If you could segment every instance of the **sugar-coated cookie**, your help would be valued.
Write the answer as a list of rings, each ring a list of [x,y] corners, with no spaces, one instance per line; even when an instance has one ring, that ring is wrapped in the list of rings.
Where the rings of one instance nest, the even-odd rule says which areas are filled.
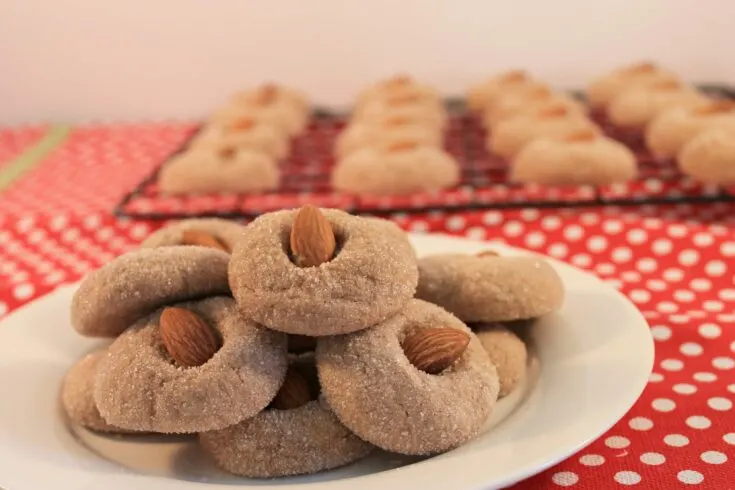
[[[535,140],[523,148],[512,161],[510,169],[510,180],[516,182],[533,183],[549,185],[604,185],[631,180],[637,176],[637,160],[635,154],[625,145],[610,138],[604,137],[593,131],[589,130],[555,139],[549,138]]]
[[[677,108],[691,108],[701,105],[708,100],[707,96],[691,87],[674,80],[670,80],[641,87],[636,87],[622,92],[611,101],[607,109],[607,114],[611,122],[618,126],[627,128],[642,129],[659,114],[665,111]]]
[[[500,385],[499,396],[501,398],[506,396],[512,392],[525,375],[528,356],[526,345],[519,337],[506,327],[500,324],[482,324],[472,324],[471,327],[487,352],[497,371]]]
[[[192,245],[209,246],[227,251],[231,251],[244,230],[244,226],[234,221],[217,218],[191,218],[168,224],[152,233],[141,242],[140,248],[152,248],[182,245]],[[213,241],[203,241],[202,236],[210,237]]]
[[[274,126],[250,117],[244,117],[220,124],[209,125],[193,138],[189,144],[189,149],[210,148],[218,149],[228,147],[245,149],[263,153],[275,159],[281,159],[286,156],[289,150],[289,140],[287,135]]]
[[[286,133],[292,136],[302,132],[308,124],[310,113],[309,105],[305,96],[296,90],[274,83],[265,83],[253,89],[241,91],[234,94],[226,107],[230,111],[224,110],[217,115],[221,116],[232,115],[239,113],[245,115],[252,112],[255,117],[259,112],[262,117],[269,118],[274,122]]]
[[[677,81],[678,77],[670,71],[650,62],[641,62],[620,68],[594,79],[589,83],[586,93],[588,103],[594,108],[605,109],[612,100],[622,92],[635,87],[643,87],[669,81]]]
[[[727,186],[735,185],[735,127],[707,130],[694,137],[684,145],[678,156],[678,165],[682,172],[702,182]]]

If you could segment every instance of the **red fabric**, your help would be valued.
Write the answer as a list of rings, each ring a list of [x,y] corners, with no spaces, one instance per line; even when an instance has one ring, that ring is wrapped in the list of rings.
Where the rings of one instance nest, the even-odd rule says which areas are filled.
[[[585,489],[610,488],[701,488],[723,490],[735,487],[735,254],[735,204],[569,210],[478,211],[459,214],[396,215],[392,218],[408,231],[445,232],[477,239],[492,239],[544,253],[594,273],[628,295],[645,314],[656,340],[656,362],[651,381],[633,409],[605,435],[562,463],[516,486],[521,489],[570,488]],[[109,208],[133,180],[186,136],[186,129],[164,130],[157,126],[79,130],[39,168],[0,195],[0,317],[65,283],[72,282],[121,253],[132,249],[160,223],[113,219]],[[84,161],[79,159],[85,148],[107,148]],[[49,167],[62,174],[47,175]],[[84,169],[72,172],[72,164]],[[59,182],[67,177],[74,182]]]

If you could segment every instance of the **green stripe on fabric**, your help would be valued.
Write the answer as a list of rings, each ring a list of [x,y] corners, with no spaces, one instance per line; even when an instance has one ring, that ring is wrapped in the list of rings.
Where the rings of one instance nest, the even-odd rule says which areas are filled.
[[[71,127],[66,125],[57,125],[48,130],[44,137],[17,157],[7,165],[0,169],[0,191],[4,189],[24,174],[39,164],[44,158],[48,154],[63,143],[67,138],[71,131]]]

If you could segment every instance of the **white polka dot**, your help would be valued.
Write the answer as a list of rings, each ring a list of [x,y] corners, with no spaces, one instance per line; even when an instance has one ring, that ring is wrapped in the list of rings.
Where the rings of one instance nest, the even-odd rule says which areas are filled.
[[[668,445],[674,447],[683,447],[689,444],[689,440],[686,436],[679,434],[669,434],[664,437],[664,442]]]
[[[703,337],[709,339],[713,339],[719,337],[721,334],[721,329],[718,325],[710,323],[706,323],[701,325],[698,329],[699,334]]]
[[[591,212],[587,212],[582,214],[580,218],[581,223],[588,226],[595,225],[600,222],[600,218],[599,214]]]
[[[630,248],[624,247],[619,247],[614,249],[612,253],[612,260],[615,262],[622,263],[630,261],[632,257],[632,252]]]
[[[141,239],[146,237],[149,233],[150,229],[147,225],[140,223],[136,223],[130,230],[130,236],[137,239]]]
[[[651,407],[657,411],[664,412],[668,412],[672,411],[677,407],[674,401],[669,399],[663,398],[658,398],[652,401]]]
[[[620,436],[611,436],[606,438],[604,442],[606,446],[611,448],[618,449],[624,448],[629,446],[631,442],[627,438]]]
[[[676,314],[674,315],[670,315],[669,317],[669,321],[674,324],[684,324],[689,322],[689,317],[688,315],[680,314]]]
[[[656,466],[663,464],[667,460],[662,454],[653,452],[648,452],[640,455],[640,461],[644,463],[644,464]]]
[[[722,322],[731,323],[735,323],[735,314],[722,314],[722,313],[717,315],[717,320]]]
[[[635,417],[630,420],[628,426],[633,429],[640,431],[644,431],[648,430],[652,428],[654,424],[650,419],[643,417]]]
[[[538,248],[543,246],[546,241],[546,236],[542,233],[537,231],[529,233],[525,237],[525,243],[527,247],[534,248]]]
[[[654,272],[657,268],[657,263],[654,259],[650,258],[644,258],[639,260],[636,264],[637,269],[641,272],[646,273]]]
[[[730,384],[729,386],[728,384],[727,390],[731,392],[731,393],[735,393],[735,384]]]
[[[641,279],[641,275],[636,271],[629,270],[627,271],[622,272],[621,276],[624,281],[629,282],[639,282]]]
[[[482,219],[483,224],[490,226],[497,225],[503,221],[503,217],[501,213],[497,211],[489,211],[484,213]]]
[[[717,376],[715,374],[708,372],[696,372],[693,376],[693,377],[696,381],[703,382],[713,382],[717,380]]]
[[[465,225],[465,219],[461,216],[453,216],[446,220],[446,225],[449,230],[455,231],[459,231],[463,229]]]
[[[707,402],[708,406],[714,410],[721,411],[727,411],[732,409],[733,403],[729,399],[722,397],[711,397]]]
[[[711,290],[712,284],[710,280],[702,278],[698,278],[694,279],[690,282],[690,287],[694,290],[699,292],[703,292]]]
[[[612,264],[602,262],[604,263],[598,263],[595,267],[595,269],[598,274],[609,275],[614,274],[616,270],[616,267]]]
[[[615,481],[623,485],[635,485],[641,482],[641,476],[637,473],[632,471],[619,471],[614,476]]]
[[[687,235],[688,231],[686,227],[687,226],[675,224],[669,226],[667,230],[669,235],[676,238],[681,238]]]
[[[714,237],[710,234],[701,232],[694,235],[693,240],[694,244],[700,247],[704,247],[712,245],[714,242]]]
[[[569,250],[566,244],[562,243],[555,243],[548,247],[548,254],[553,257],[558,258],[563,258],[567,256]]]
[[[637,245],[644,243],[648,240],[648,235],[645,230],[639,229],[633,229],[628,232],[626,236],[628,241],[632,244]]]
[[[59,231],[63,229],[67,226],[68,221],[66,216],[62,215],[58,215],[60,216],[56,216],[51,220],[50,225],[52,230]]]
[[[553,474],[552,481],[557,485],[565,487],[575,485],[579,481],[579,477],[575,473],[566,471]]]
[[[723,256],[728,257],[735,257],[735,242],[725,242],[720,245],[720,252]]]
[[[664,281],[656,279],[653,279],[646,282],[646,286],[651,290],[656,291],[663,291],[667,288],[667,284]]]
[[[707,417],[698,415],[694,415],[687,418],[685,423],[690,427],[696,429],[707,429],[712,425],[711,421]]]
[[[623,225],[620,221],[616,220],[605,220],[602,224],[602,228],[605,233],[610,234],[615,234],[620,233],[623,229]]]
[[[464,233],[468,238],[474,240],[483,240],[486,236],[486,232],[484,228],[480,227],[471,227]]]
[[[688,342],[680,345],[680,352],[685,355],[690,356],[697,356],[702,354],[703,350],[702,346],[696,343],[692,342]]]
[[[735,433],[728,433],[723,436],[723,440],[727,443],[733,445],[735,445]]]
[[[662,325],[657,325],[650,328],[651,332],[654,339],[660,341],[665,341],[672,337],[672,333],[669,327]]]
[[[523,209],[520,214],[521,218],[526,221],[536,221],[539,217],[539,212],[537,209],[531,208],[526,208],[528,209]]]
[[[586,254],[580,253],[575,255],[571,258],[571,262],[575,265],[579,267],[588,267],[591,265],[592,261],[591,257]]]
[[[678,305],[674,303],[667,301],[662,301],[664,302],[660,302],[657,306],[657,310],[661,312],[662,313],[676,313],[679,309]]]
[[[723,261],[719,260],[711,260],[706,264],[705,269],[706,274],[712,277],[717,277],[721,276],[725,274],[727,270],[727,266]]]
[[[735,366],[735,362],[732,358],[721,356],[722,357],[717,357],[712,360],[712,365],[717,369],[723,370],[727,370],[731,369]]]
[[[677,383],[672,388],[676,393],[684,395],[688,395],[696,393],[697,387],[693,385],[686,383]]]
[[[13,289],[13,294],[16,299],[21,300],[26,300],[32,297],[35,292],[35,288],[32,284],[24,283],[26,284],[21,284],[17,286]]]
[[[681,281],[684,277],[684,273],[681,269],[675,268],[668,268],[663,273],[663,278],[668,281],[676,282]]]
[[[649,382],[656,383],[663,381],[664,377],[664,376],[659,373],[654,372],[649,375]]]
[[[541,225],[542,229],[550,231],[557,230],[561,225],[561,219],[556,216],[547,216],[541,219]]]
[[[513,237],[520,236],[524,229],[524,225],[518,221],[508,221],[503,228],[503,233],[508,236]]]
[[[645,290],[632,290],[629,295],[632,301],[639,303],[645,303],[650,301],[651,297],[650,293]]]
[[[588,454],[580,457],[579,460],[580,463],[586,466],[599,466],[605,463],[605,459],[603,456],[595,454]]]
[[[724,305],[721,301],[713,300],[708,300],[703,302],[703,308],[707,311],[714,312],[718,312],[723,310],[724,309]]]
[[[696,296],[695,295],[695,294],[688,290],[678,290],[674,292],[674,297],[677,301],[682,302],[690,302],[694,300]]]
[[[584,231],[582,227],[578,225],[568,225],[564,230],[564,237],[568,240],[572,241],[576,241],[582,238],[584,234]]]
[[[666,359],[661,362],[661,367],[666,370],[671,371],[679,371],[683,369],[683,362],[677,359]]]
[[[718,292],[718,297],[724,301],[735,301],[735,289],[727,288],[728,289],[723,289]]]
[[[88,215],[84,220],[84,224],[87,229],[94,229],[98,228],[101,223],[101,218],[97,215]]]
[[[643,222],[642,222],[644,227],[651,229],[658,229],[662,228],[663,224],[662,225],[662,220],[658,218],[652,218],[648,217],[650,218],[644,218]]]
[[[421,233],[427,232],[429,229],[428,223],[424,221],[415,221],[410,224],[409,228],[412,232]]]
[[[684,471],[679,471],[677,475],[677,479],[681,482],[687,484],[699,484],[704,480],[704,476],[699,472],[691,470],[682,470]]]
[[[587,246],[588,250],[595,253],[604,251],[608,247],[608,242],[606,238],[602,236],[594,236],[589,238],[587,242]]]
[[[717,465],[725,463],[728,459],[724,453],[717,451],[705,451],[700,456],[701,460],[709,464],[713,464]]]
[[[665,255],[670,253],[673,249],[673,245],[671,241],[667,239],[663,238],[654,241],[652,245],[652,251],[657,255]]]

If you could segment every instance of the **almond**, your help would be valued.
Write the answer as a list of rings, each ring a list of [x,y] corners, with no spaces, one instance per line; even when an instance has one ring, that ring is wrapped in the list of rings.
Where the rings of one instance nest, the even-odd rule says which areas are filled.
[[[546,119],[560,118],[569,115],[570,111],[567,107],[559,105],[550,107],[543,110],[538,113],[539,118]]]
[[[185,367],[199,366],[207,362],[220,348],[220,341],[213,330],[199,315],[188,309],[176,307],[166,307],[161,314],[159,324],[161,338],[164,346],[177,365]]]
[[[287,372],[283,383],[280,389],[270,404],[272,408],[283,410],[295,409],[309,402],[312,398],[308,383],[304,377],[293,368],[289,368]]]
[[[299,267],[310,267],[317,266],[332,259],[336,246],[335,236],[330,222],[325,218],[320,209],[312,205],[305,205],[297,213],[293,222],[290,235],[290,246],[293,260]]]
[[[226,244],[216,237],[208,233],[197,230],[186,230],[182,232],[181,243],[183,245],[194,245],[208,247],[218,249],[229,253],[230,251]]]
[[[599,134],[595,130],[591,129],[584,129],[572,132],[565,135],[561,137],[561,140],[565,142],[586,142],[593,141],[598,138]]]
[[[475,256],[480,257],[496,257],[500,255],[496,252],[492,250],[485,250],[480,252]]]
[[[270,83],[266,83],[260,87],[256,96],[256,103],[262,106],[269,105],[275,102],[276,98],[278,94],[278,88],[276,84]]]
[[[516,83],[525,81],[529,79],[528,73],[524,70],[515,70],[509,71],[501,75],[499,79],[501,83]]]
[[[253,128],[255,124],[255,122],[252,118],[248,117],[245,117],[238,119],[231,123],[227,128],[229,131],[234,132],[247,131]]]
[[[450,328],[432,328],[422,330],[408,336],[401,344],[407,358],[415,367],[430,374],[437,374],[450,366],[459,359],[468,346],[470,339],[469,334],[461,330]]]
[[[237,151],[234,147],[228,146],[229,147],[224,147],[219,150],[218,152],[218,156],[223,159],[225,160],[229,160],[235,157]]]
[[[735,101],[727,100],[717,100],[704,104],[695,110],[695,113],[702,115],[719,114],[723,114],[732,112],[735,108]]]
[[[650,73],[655,72],[657,68],[654,62],[647,61],[645,62],[641,62],[637,64],[631,66],[625,71],[628,73],[635,74],[639,74]]]
[[[394,141],[388,145],[387,150],[390,153],[394,153],[406,151],[416,150],[419,146],[416,141],[403,140],[399,141]]]

